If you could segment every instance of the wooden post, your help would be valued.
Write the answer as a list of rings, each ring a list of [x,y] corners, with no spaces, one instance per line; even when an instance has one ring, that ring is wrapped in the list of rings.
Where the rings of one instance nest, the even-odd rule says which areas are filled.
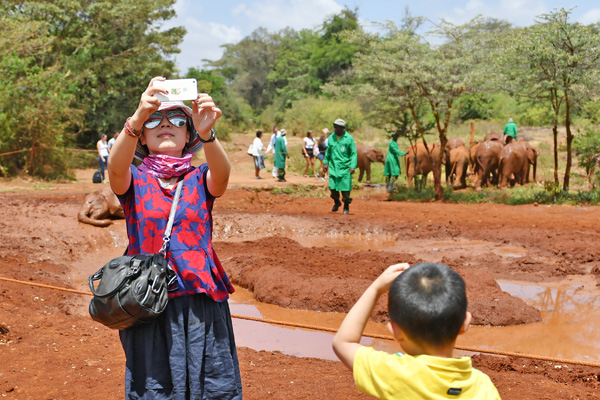
[[[474,121],[471,121],[470,139],[470,147],[472,147],[474,143],[474,131],[475,133]]]

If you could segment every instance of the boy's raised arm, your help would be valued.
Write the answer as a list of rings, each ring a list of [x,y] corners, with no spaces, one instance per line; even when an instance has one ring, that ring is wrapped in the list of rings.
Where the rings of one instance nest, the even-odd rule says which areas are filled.
[[[369,286],[349,312],[340,326],[333,340],[333,350],[343,363],[347,367],[352,370],[356,352],[361,346],[359,342],[365,327],[379,298],[382,294],[387,292],[393,281],[405,270],[410,266],[406,263],[400,263],[389,267]]]

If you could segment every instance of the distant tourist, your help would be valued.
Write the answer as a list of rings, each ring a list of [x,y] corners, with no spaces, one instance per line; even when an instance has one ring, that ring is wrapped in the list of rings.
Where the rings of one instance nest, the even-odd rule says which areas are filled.
[[[97,143],[98,160],[102,179],[102,183],[106,183],[105,174],[105,170],[107,169],[109,153],[107,139],[107,135],[102,133],[100,139]]]
[[[319,171],[316,175],[320,180],[325,181],[324,163],[323,162],[327,147],[328,137],[331,133],[327,128],[322,129],[322,134],[319,138],[314,148],[314,152],[315,156],[320,162]]]
[[[255,138],[252,145],[252,155],[254,159],[255,171],[255,179],[262,179],[259,174],[261,169],[265,168],[263,152],[263,144],[261,140],[263,133],[261,130],[257,130]]]
[[[315,141],[313,138],[313,131],[308,130],[306,136],[303,140],[302,154],[305,158],[306,164],[304,172],[304,177],[308,177],[308,169],[310,165],[312,171],[312,175],[315,176],[314,163],[314,153]]]

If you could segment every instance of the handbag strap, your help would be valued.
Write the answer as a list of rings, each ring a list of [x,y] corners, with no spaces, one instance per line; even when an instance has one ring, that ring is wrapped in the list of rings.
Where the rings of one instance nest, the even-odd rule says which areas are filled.
[[[166,229],[163,238],[163,244],[161,249],[159,252],[162,256],[166,256],[166,251],[169,243],[175,215],[183,184],[182,178],[178,183],[174,197],[168,220]]]

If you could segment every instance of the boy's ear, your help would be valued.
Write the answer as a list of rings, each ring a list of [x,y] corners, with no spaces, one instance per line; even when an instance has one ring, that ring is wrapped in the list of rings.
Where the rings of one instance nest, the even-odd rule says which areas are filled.
[[[465,321],[464,319],[463,324],[460,329],[459,334],[464,334],[468,329],[470,325],[472,318],[472,314],[468,311],[467,310],[465,317]]]
[[[401,343],[403,342],[405,337],[404,333],[400,327],[394,323],[390,321],[388,321],[387,326],[388,329],[392,334],[396,341],[400,342]]]

